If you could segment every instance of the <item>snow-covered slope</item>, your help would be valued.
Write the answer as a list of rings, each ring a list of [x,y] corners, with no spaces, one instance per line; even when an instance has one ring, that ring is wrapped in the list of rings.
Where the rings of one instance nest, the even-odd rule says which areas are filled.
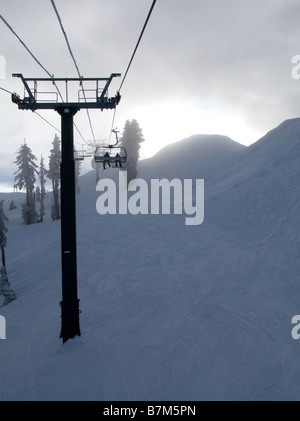
[[[49,221],[28,227],[23,225],[9,213],[10,221],[8,234],[7,261],[9,278],[19,298],[0,310],[7,320],[7,340],[0,340],[0,400],[300,400],[300,342],[291,339],[291,317],[300,313],[299,275],[300,271],[299,165],[300,159],[300,118],[285,122],[249,148],[240,148],[220,161],[220,157],[212,158],[205,170],[205,220],[201,226],[185,226],[184,215],[97,215],[95,204],[99,194],[95,190],[95,173],[82,176],[81,193],[78,199],[78,276],[82,335],[62,345],[58,337],[60,330],[60,246],[59,223]],[[190,177],[202,177],[198,158],[195,165],[191,160],[183,166]],[[149,177],[159,177],[156,167],[152,175],[147,167]],[[169,159],[161,154],[161,164]],[[141,162],[140,177],[144,173]]]
[[[143,178],[166,178],[170,179],[177,178],[204,178],[208,170],[220,163],[227,160],[235,155],[246,147],[225,136],[217,135],[195,135],[188,138],[166,146],[151,158],[143,160],[138,164],[139,175]]]

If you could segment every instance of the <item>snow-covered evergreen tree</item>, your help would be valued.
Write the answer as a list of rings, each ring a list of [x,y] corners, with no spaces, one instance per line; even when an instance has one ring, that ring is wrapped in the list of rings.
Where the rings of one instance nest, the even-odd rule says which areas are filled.
[[[43,156],[41,156],[40,164],[39,179],[40,180],[39,195],[40,208],[39,215],[39,222],[43,222],[43,218],[45,214],[45,207],[44,200],[46,196],[46,187],[45,189],[46,181],[46,169],[45,169]]]
[[[17,207],[15,203],[14,204],[14,200],[11,200],[9,208],[10,211],[13,210],[17,209]]]
[[[52,219],[55,220],[60,219],[60,202],[59,198],[60,176],[61,153],[60,146],[60,140],[56,134],[54,140],[52,143],[53,147],[50,152],[49,163],[49,168],[46,172],[46,176],[52,181],[53,197],[53,206],[51,211]]]
[[[82,161],[78,160],[76,161],[75,162],[75,185],[76,193],[79,194],[80,194],[80,192],[79,178],[81,166]]]
[[[123,147],[125,147],[127,154],[127,162],[126,166],[127,170],[128,183],[137,177],[137,166],[141,144],[144,140],[141,128],[136,120],[127,120],[124,129],[121,141]]]
[[[41,196],[40,187],[38,186],[36,186],[35,192],[36,202],[40,202],[41,200]]]
[[[6,235],[7,231],[6,222],[8,222],[9,221],[7,217],[4,212],[4,203],[3,199],[0,203],[0,244],[1,250],[2,266],[4,266],[6,265],[5,260],[5,252],[4,250],[6,246],[7,240]]]
[[[3,306],[4,305],[9,304],[9,303],[17,298],[15,291],[12,288],[8,280],[7,271],[5,266],[2,266],[0,270],[0,293],[4,298]]]
[[[6,235],[7,231],[6,222],[8,222],[8,219],[4,212],[3,205],[4,201],[0,201],[0,237],[1,257],[2,265],[0,271],[0,295],[3,295],[4,299],[4,305],[7,304],[16,298],[16,295],[10,284],[8,280],[7,272],[6,268],[5,249],[7,243],[7,239]]]
[[[28,225],[32,224],[37,222],[37,215],[35,207],[35,189],[34,185],[36,180],[35,174],[37,173],[37,166],[34,161],[37,160],[28,146],[25,141],[21,146],[18,152],[16,161],[15,162],[18,167],[18,171],[14,173],[15,175],[15,185],[19,190],[26,189],[26,202],[22,206],[22,215],[24,223]]]

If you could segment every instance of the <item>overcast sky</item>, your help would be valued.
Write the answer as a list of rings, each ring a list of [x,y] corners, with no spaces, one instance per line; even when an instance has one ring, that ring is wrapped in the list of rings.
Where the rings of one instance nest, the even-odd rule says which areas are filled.
[[[141,153],[142,158],[151,156],[166,144],[195,134],[214,133],[226,135],[239,142],[248,145],[254,142],[285,119],[299,117],[300,103],[300,81],[292,78],[292,57],[300,54],[300,5],[298,0],[158,0],[121,92],[122,98],[116,113],[115,126],[122,130],[127,119],[137,119],[146,138]],[[153,0],[55,0],[81,74],[86,77],[106,77],[115,72],[124,73]],[[57,77],[78,77],[69,53],[50,0],[1,0],[0,12],[47,70]],[[50,148],[56,131],[30,111],[20,111],[7,93],[0,91],[1,146],[0,155],[1,163],[0,182],[13,183],[15,153],[25,138],[37,158],[43,153],[47,163]],[[11,77],[11,73],[21,73],[26,77],[47,77],[21,44],[0,20],[0,54],[6,59],[6,79],[0,81],[0,86],[23,96],[23,87],[19,80]],[[96,139],[103,140],[108,138],[112,121],[113,111],[90,111]],[[75,117],[75,122],[86,140],[90,140],[92,136],[86,112],[82,109]],[[60,129],[60,116],[54,111],[38,111],[56,127]],[[121,81],[121,77],[111,85],[110,96],[114,95]],[[75,145],[79,147],[84,143],[75,130]]]

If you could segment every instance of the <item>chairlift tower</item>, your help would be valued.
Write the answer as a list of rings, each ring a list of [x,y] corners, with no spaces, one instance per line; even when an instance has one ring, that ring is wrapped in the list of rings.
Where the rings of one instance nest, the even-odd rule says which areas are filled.
[[[114,109],[120,100],[119,92],[113,97],[108,97],[108,88],[114,77],[120,77],[122,74],[114,73],[108,78],[24,78],[22,74],[13,74],[14,77],[19,77],[24,85],[24,99],[15,94],[12,95],[12,101],[17,104],[20,110],[52,109],[59,113],[61,118],[61,242],[62,288],[61,315],[61,330],[60,337],[64,342],[80,334],[79,313],[79,301],[77,291],[77,263],[76,230],[75,163],[74,153],[73,116],[81,109]],[[55,86],[63,84],[66,102],[58,102],[58,93],[63,98],[59,90],[48,92],[38,90],[38,85],[51,82]],[[70,92],[69,87],[72,82],[79,83],[82,88],[78,92],[78,97],[74,100],[69,101]],[[93,84],[93,89],[83,90],[83,83]]]

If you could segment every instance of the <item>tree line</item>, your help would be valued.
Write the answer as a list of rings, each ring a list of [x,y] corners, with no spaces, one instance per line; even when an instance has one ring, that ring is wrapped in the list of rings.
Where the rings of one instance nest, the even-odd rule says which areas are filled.
[[[14,189],[25,190],[26,198],[21,210],[23,222],[27,225],[33,224],[39,222],[43,222],[45,214],[45,207],[46,187],[47,179],[51,181],[52,185],[52,196],[51,216],[52,220],[56,220],[60,219],[60,171],[61,155],[60,140],[56,134],[50,152],[48,168],[45,167],[44,159],[42,155],[38,166],[36,162],[37,158],[25,141],[18,150],[15,163],[19,169],[14,173],[15,177]],[[80,170],[80,163],[76,162],[76,184],[78,184],[78,178]],[[14,208],[11,202],[10,210]],[[36,209],[38,201],[40,207]],[[77,186],[75,191],[80,192]]]
[[[7,231],[6,223],[8,222],[8,219],[4,212],[3,206],[4,202],[3,199],[0,203],[0,236],[1,258],[1,263],[2,263],[0,271],[0,293],[4,298],[3,305],[7,304],[15,299],[16,299],[16,293],[12,288],[8,280],[7,270],[6,268],[5,249],[7,241],[6,235]]]
[[[60,165],[61,159],[60,140],[56,134],[50,152],[48,170],[45,166],[44,159],[42,155],[38,166],[36,162],[37,159],[25,140],[17,152],[15,163],[19,169],[14,173],[15,177],[14,189],[25,190],[26,200],[21,206],[21,214],[24,223],[28,225],[44,221],[45,211],[46,185],[48,178],[52,183],[52,192],[53,196],[51,210],[51,214],[52,220],[60,219],[60,196],[59,192],[60,184]],[[0,201],[0,238],[1,258],[0,281],[0,293],[4,298],[3,305],[7,304],[16,298],[16,294],[9,283],[6,266],[5,249],[7,242],[7,228],[6,224],[9,220],[4,211],[4,201]],[[12,199],[8,210],[16,209],[16,206]],[[39,210],[36,209],[36,202],[39,202]],[[79,176],[79,171],[77,168],[77,173]]]
[[[51,181],[52,185],[52,196],[51,216],[52,220],[56,220],[60,219],[60,173],[61,155],[60,140],[56,134],[50,151],[48,168],[45,167],[44,159],[42,155],[38,166],[36,162],[37,159],[25,140],[18,150],[15,163],[18,168],[15,174],[15,183],[14,187],[19,190],[25,190],[26,196],[25,202],[21,206],[21,211],[23,222],[28,225],[39,222],[43,222],[45,214],[46,185],[47,179]],[[124,129],[121,141],[122,146],[126,147],[127,155],[127,163],[126,168],[128,176],[128,183],[137,176],[137,166],[141,144],[144,140],[141,128],[136,120],[127,120]],[[6,223],[8,219],[4,211],[4,201],[0,201],[0,240],[1,256],[0,283],[0,293],[4,298],[4,305],[16,299],[16,294],[8,280],[5,255],[5,249],[7,241],[6,235],[7,231]],[[80,161],[76,161],[75,171],[76,189],[76,193],[80,192],[78,180],[80,171]],[[12,200],[9,209],[11,210],[17,208]],[[37,201],[39,205],[38,211],[36,208]]]

